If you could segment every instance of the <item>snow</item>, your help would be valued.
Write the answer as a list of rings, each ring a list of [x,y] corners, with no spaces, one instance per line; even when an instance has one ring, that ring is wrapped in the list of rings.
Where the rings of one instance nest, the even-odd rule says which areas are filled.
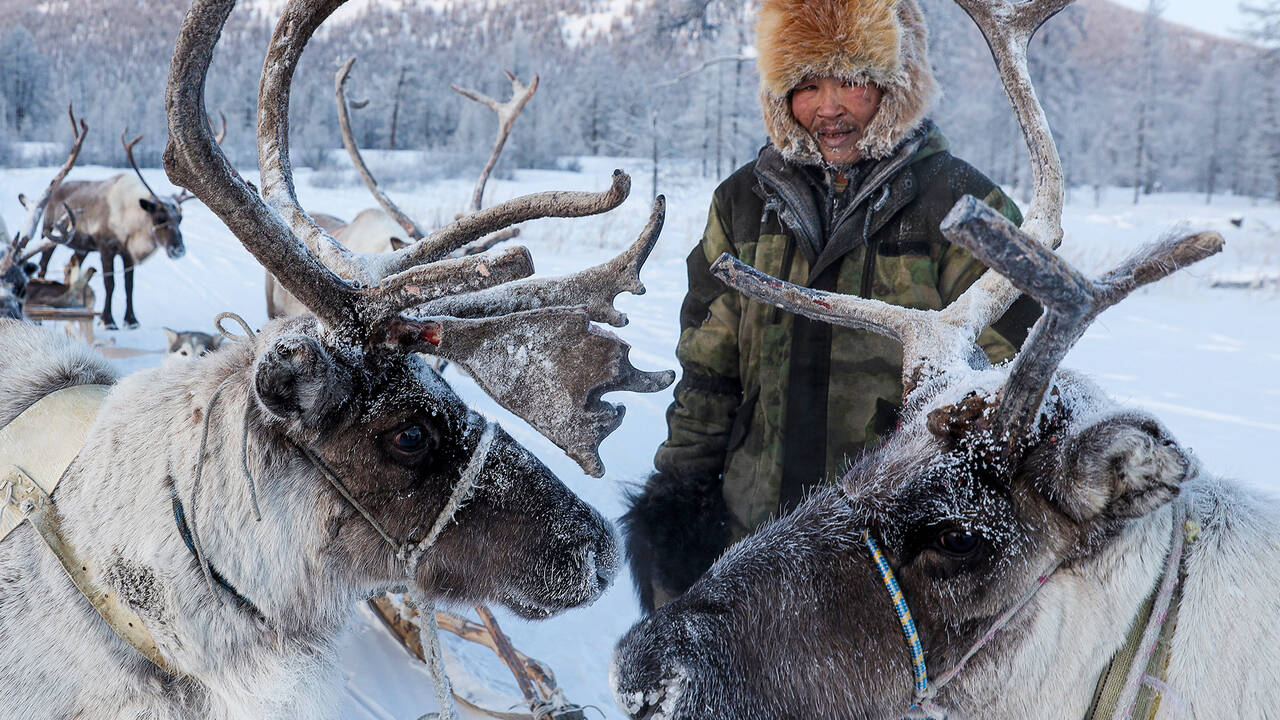
[[[1092,189],[1078,189],[1067,197],[1063,254],[1088,273],[1106,270],[1141,243],[1155,239],[1179,221],[1221,232],[1228,242],[1225,253],[1138,293],[1103,315],[1067,358],[1065,365],[1089,373],[1118,400],[1150,410],[1212,471],[1269,491],[1280,490],[1280,480],[1272,474],[1280,445],[1280,292],[1272,279],[1280,275],[1280,205],[1242,198],[1219,197],[1207,206],[1202,195],[1172,194],[1144,197],[1136,207],[1127,189],[1105,191],[1096,205]],[[256,327],[266,322],[262,270],[208,210],[195,200],[184,207],[183,233],[189,253],[176,261],[157,254],[136,270],[135,302],[142,329],[96,333],[114,347],[115,360],[126,372],[160,363],[166,340],[161,328],[209,331],[215,313],[234,310]],[[642,160],[582,158],[580,172],[517,171],[513,180],[490,180],[486,197],[491,204],[525,193],[553,189],[604,190],[614,167],[626,169],[635,179],[632,197],[617,211],[597,218],[527,222],[518,241],[530,248],[540,274],[560,274],[602,262],[633,242],[648,221],[650,166]],[[715,180],[677,173],[664,176],[660,188],[669,198],[666,227],[641,276],[649,291],[642,297],[622,295],[617,304],[631,322],[615,332],[633,345],[631,360],[642,370],[673,368],[679,309],[685,287],[685,256],[701,233]],[[598,706],[607,718],[620,718],[606,680],[613,645],[638,617],[632,586],[625,572],[593,607],[534,624],[499,611],[498,618],[518,649],[550,665],[570,702]],[[612,518],[623,513],[623,486],[645,480],[657,445],[666,437],[664,414],[672,392],[608,397],[628,407],[624,425],[601,446],[607,477],[591,479],[543,437],[496,405],[469,380],[450,370],[445,375],[463,397],[539,455],[574,491]],[[435,708],[430,680],[367,611],[360,611],[344,647],[347,692],[340,717],[358,720],[415,720]],[[489,651],[444,634],[449,664],[466,671],[454,684],[475,699],[496,691],[509,706],[519,694],[508,672]],[[464,178],[391,191],[392,197],[425,226],[438,226],[468,204],[473,180]],[[375,202],[358,183],[330,189],[312,186],[308,169],[297,171],[298,193],[305,207],[350,219]],[[0,169],[0,213],[11,228],[25,217],[16,194],[38,195],[56,169]],[[90,165],[74,169],[71,179],[103,179],[120,170]],[[161,170],[144,173],[158,193],[171,190]],[[62,250],[50,267],[54,278],[67,256]],[[117,320],[123,312],[122,287],[116,289]],[[1214,288],[1216,280],[1257,280]],[[100,277],[94,289],[103,300]]]

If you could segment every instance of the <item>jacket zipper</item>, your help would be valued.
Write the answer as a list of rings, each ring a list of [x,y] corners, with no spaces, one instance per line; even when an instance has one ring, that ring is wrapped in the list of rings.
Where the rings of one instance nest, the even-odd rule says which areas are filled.
[[[880,198],[868,209],[864,223],[863,236],[866,253],[861,283],[858,296],[870,298],[872,294],[871,287],[875,272],[879,241],[878,237],[874,242],[870,237],[870,228],[874,213],[878,212],[884,208],[890,197],[890,185],[885,185]]]

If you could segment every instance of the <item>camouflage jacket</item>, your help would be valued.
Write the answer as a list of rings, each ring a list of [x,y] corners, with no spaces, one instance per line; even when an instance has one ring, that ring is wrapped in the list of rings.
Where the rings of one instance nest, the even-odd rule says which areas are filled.
[[[678,358],[684,371],[668,414],[669,435],[656,454],[657,482],[664,476],[719,478],[730,518],[729,539],[735,542],[767,519],[793,507],[810,485],[838,478],[849,458],[893,429],[902,397],[900,345],[871,333],[817,323],[745,298],[709,274],[708,264],[726,252],[771,275],[811,287],[864,296],[907,307],[937,309],[953,301],[986,270],[968,251],[947,242],[938,231],[943,218],[962,195],[976,195],[1018,224],[1022,217],[1011,199],[977,170],[948,153],[949,142],[929,122],[894,155],[863,171],[844,193],[837,197],[819,169],[788,164],[770,144],[716,189],[703,238],[688,258],[689,290],[682,307]],[[994,363],[1010,357],[1039,312],[1033,303],[1022,301],[979,340]]]

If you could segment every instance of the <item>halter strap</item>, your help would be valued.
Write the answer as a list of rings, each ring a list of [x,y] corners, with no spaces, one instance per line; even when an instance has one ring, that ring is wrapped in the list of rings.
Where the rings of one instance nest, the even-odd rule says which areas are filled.
[[[1115,720],[1134,717],[1139,691],[1144,685],[1152,685],[1159,692],[1164,692],[1162,678],[1147,673],[1160,638],[1169,632],[1170,606],[1181,577],[1186,554],[1186,545],[1195,539],[1199,531],[1199,524],[1188,520],[1185,502],[1175,500],[1173,514],[1173,537],[1162,577],[1153,592],[1153,606],[1134,654],[1140,662],[1130,666],[1113,708]],[[969,649],[956,664],[931,683],[917,629],[904,595],[892,569],[869,531],[863,530],[863,541],[879,571],[903,630],[912,659],[914,699],[909,711],[919,709],[927,712],[945,714],[932,702],[938,693],[959,675],[969,660],[994,639],[1033,598],[1059,568],[1060,563],[1039,576],[1018,602],[1008,608]],[[1091,711],[1090,717],[1106,718]],[[1134,623],[1143,623],[1141,617]],[[1103,676],[1111,673],[1110,667]]]
[[[932,701],[940,690],[950,683],[964,668],[968,661],[980,650],[995,638],[1047,582],[1058,566],[1039,576],[1036,583],[1025,593],[1020,600],[1004,612],[970,648],[955,666],[938,676],[937,681],[931,684],[921,642],[907,602],[896,577],[879,547],[868,531],[863,530],[863,540],[879,571],[883,582],[890,595],[895,611],[902,626],[912,660],[914,679],[914,700],[910,710],[938,711]]]

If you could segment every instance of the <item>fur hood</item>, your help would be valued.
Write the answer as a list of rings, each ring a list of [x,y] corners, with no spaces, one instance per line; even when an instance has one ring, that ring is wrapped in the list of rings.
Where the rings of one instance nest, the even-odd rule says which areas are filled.
[[[859,144],[863,157],[878,160],[886,157],[921,124],[938,91],[927,56],[927,27],[916,0],[764,0],[757,29],[757,47],[764,123],[773,143],[789,161],[820,166],[824,161],[814,137],[797,122],[790,111],[789,92],[805,78],[831,76],[874,83],[883,91],[882,103]]]

